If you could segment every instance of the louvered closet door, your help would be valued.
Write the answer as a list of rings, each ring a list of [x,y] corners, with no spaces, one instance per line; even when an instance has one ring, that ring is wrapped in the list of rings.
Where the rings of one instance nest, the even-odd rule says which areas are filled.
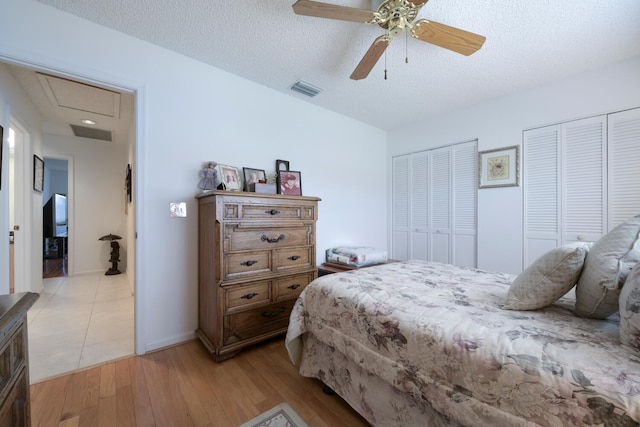
[[[410,211],[409,206],[409,187],[410,155],[394,157],[392,163],[392,244],[391,246],[393,258],[401,260],[405,260],[409,259],[409,215]]]
[[[547,251],[560,245],[560,211],[559,207],[560,195],[560,125],[555,125],[541,128],[525,131],[523,141],[523,166],[524,208],[524,264],[525,268]]]
[[[392,250],[391,257],[397,259],[420,259],[476,267],[476,252],[477,160],[477,141],[470,142],[393,158],[392,189]]]
[[[610,230],[630,217],[640,214],[640,108],[608,115],[608,144],[609,212],[608,221]]]
[[[426,152],[422,152],[411,155],[410,182],[411,182],[410,203],[411,208],[410,223],[410,242],[411,247],[410,258],[413,259],[430,260],[430,255],[429,238],[430,234],[429,225],[430,211],[429,200],[429,187],[428,183],[430,166],[429,165],[429,154]]]
[[[477,242],[476,238],[477,218],[477,190],[478,186],[477,141],[455,145],[452,151],[452,175],[453,188],[452,213],[453,227],[452,244],[453,264],[461,266],[477,267]]]
[[[606,154],[606,117],[602,116],[569,122],[562,124],[562,146],[561,150],[562,166],[562,221],[561,225],[563,235],[562,244],[580,241],[594,242],[606,233],[606,174],[605,164]]]
[[[451,190],[451,174],[452,170],[451,161],[452,156],[450,147],[444,147],[446,148],[431,150],[431,174],[430,179],[431,201],[431,249],[432,253],[431,260],[444,263],[451,263]]]

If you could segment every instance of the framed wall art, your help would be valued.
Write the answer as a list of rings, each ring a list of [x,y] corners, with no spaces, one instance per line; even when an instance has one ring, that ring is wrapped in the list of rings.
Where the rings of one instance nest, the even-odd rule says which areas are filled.
[[[129,163],[126,168],[125,179],[126,199],[128,203],[132,203],[132,171],[131,166]]]
[[[251,168],[243,167],[243,171],[245,184],[245,191],[249,191],[249,187],[251,184],[262,183],[266,183],[266,174],[265,170]]]
[[[302,196],[301,183],[301,173],[298,171],[279,171],[277,178],[277,184],[278,194],[289,195],[295,195]]]
[[[520,165],[519,162],[519,146],[512,146],[503,148],[479,152],[479,189],[488,188],[519,186]]]
[[[44,177],[44,161],[36,155],[33,155],[33,189],[38,192],[43,193]]]

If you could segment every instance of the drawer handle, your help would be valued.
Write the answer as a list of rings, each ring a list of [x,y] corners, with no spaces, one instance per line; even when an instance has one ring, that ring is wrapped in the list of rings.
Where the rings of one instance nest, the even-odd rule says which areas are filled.
[[[247,260],[249,261],[242,262],[241,265],[247,266],[251,266],[259,262],[255,260]]]
[[[262,235],[261,239],[262,241],[266,241],[269,243],[276,243],[285,239],[285,235],[283,234],[282,234],[277,238],[269,238],[265,235]]]
[[[289,286],[286,288],[294,290],[300,287],[302,285],[298,284],[294,284]]]
[[[259,294],[257,293],[254,292],[246,294],[240,297],[243,299],[245,299],[249,300],[253,298]]]
[[[268,312],[270,311],[265,311],[261,314],[265,317],[272,318],[278,317],[277,316],[285,311],[285,307],[282,307],[279,309],[280,310]]]
[[[299,259],[300,257],[301,256],[294,255],[287,258],[290,260],[295,261]]]
[[[267,213],[271,215],[276,215],[280,213],[280,211],[273,209],[272,210],[268,210],[264,212]]]

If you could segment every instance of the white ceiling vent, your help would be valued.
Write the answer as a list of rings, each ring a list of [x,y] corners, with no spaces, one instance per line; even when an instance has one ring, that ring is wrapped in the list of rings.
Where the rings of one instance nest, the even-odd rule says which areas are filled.
[[[94,139],[104,141],[112,142],[112,133],[111,131],[75,125],[70,125],[71,128],[75,136],[78,137]]]
[[[313,97],[319,94],[323,90],[320,88],[303,81],[297,81],[290,89],[303,94],[310,97]]]

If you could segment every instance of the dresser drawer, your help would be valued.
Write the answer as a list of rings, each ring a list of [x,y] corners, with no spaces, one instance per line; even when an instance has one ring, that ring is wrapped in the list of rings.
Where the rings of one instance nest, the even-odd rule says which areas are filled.
[[[286,329],[295,300],[290,300],[282,302],[244,311],[234,314],[227,315],[225,318],[225,326],[224,339],[225,343],[232,342],[238,340],[243,340],[280,329]]]
[[[311,268],[311,254],[312,246],[304,246],[302,247],[297,247],[277,249],[274,255],[276,271],[285,271],[289,269],[302,268]]]
[[[224,279],[230,279],[255,274],[269,272],[272,270],[271,251],[252,251],[250,252],[233,253],[225,256],[224,263]]]
[[[284,277],[285,278],[277,279],[274,283],[274,300],[279,302],[292,299],[295,300],[306,286],[314,279],[315,273],[308,273],[306,274],[302,274]]]
[[[243,219],[259,219],[272,221],[297,220],[314,220],[315,216],[315,206],[307,204],[291,205],[267,204],[243,204],[241,210]]]
[[[313,226],[310,224],[294,224],[290,226],[264,227],[240,227],[236,225],[225,225],[225,237],[228,243],[226,250],[232,252],[250,250],[262,250],[293,246],[302,246],[312,244],[313,238]]]
[[[257,305],[264,305],[270,301],[270,281],[254,283],[249,285],[235,286],[230,286],[225,289],[225,306],[228,312],[236,311],[238,310]]]

